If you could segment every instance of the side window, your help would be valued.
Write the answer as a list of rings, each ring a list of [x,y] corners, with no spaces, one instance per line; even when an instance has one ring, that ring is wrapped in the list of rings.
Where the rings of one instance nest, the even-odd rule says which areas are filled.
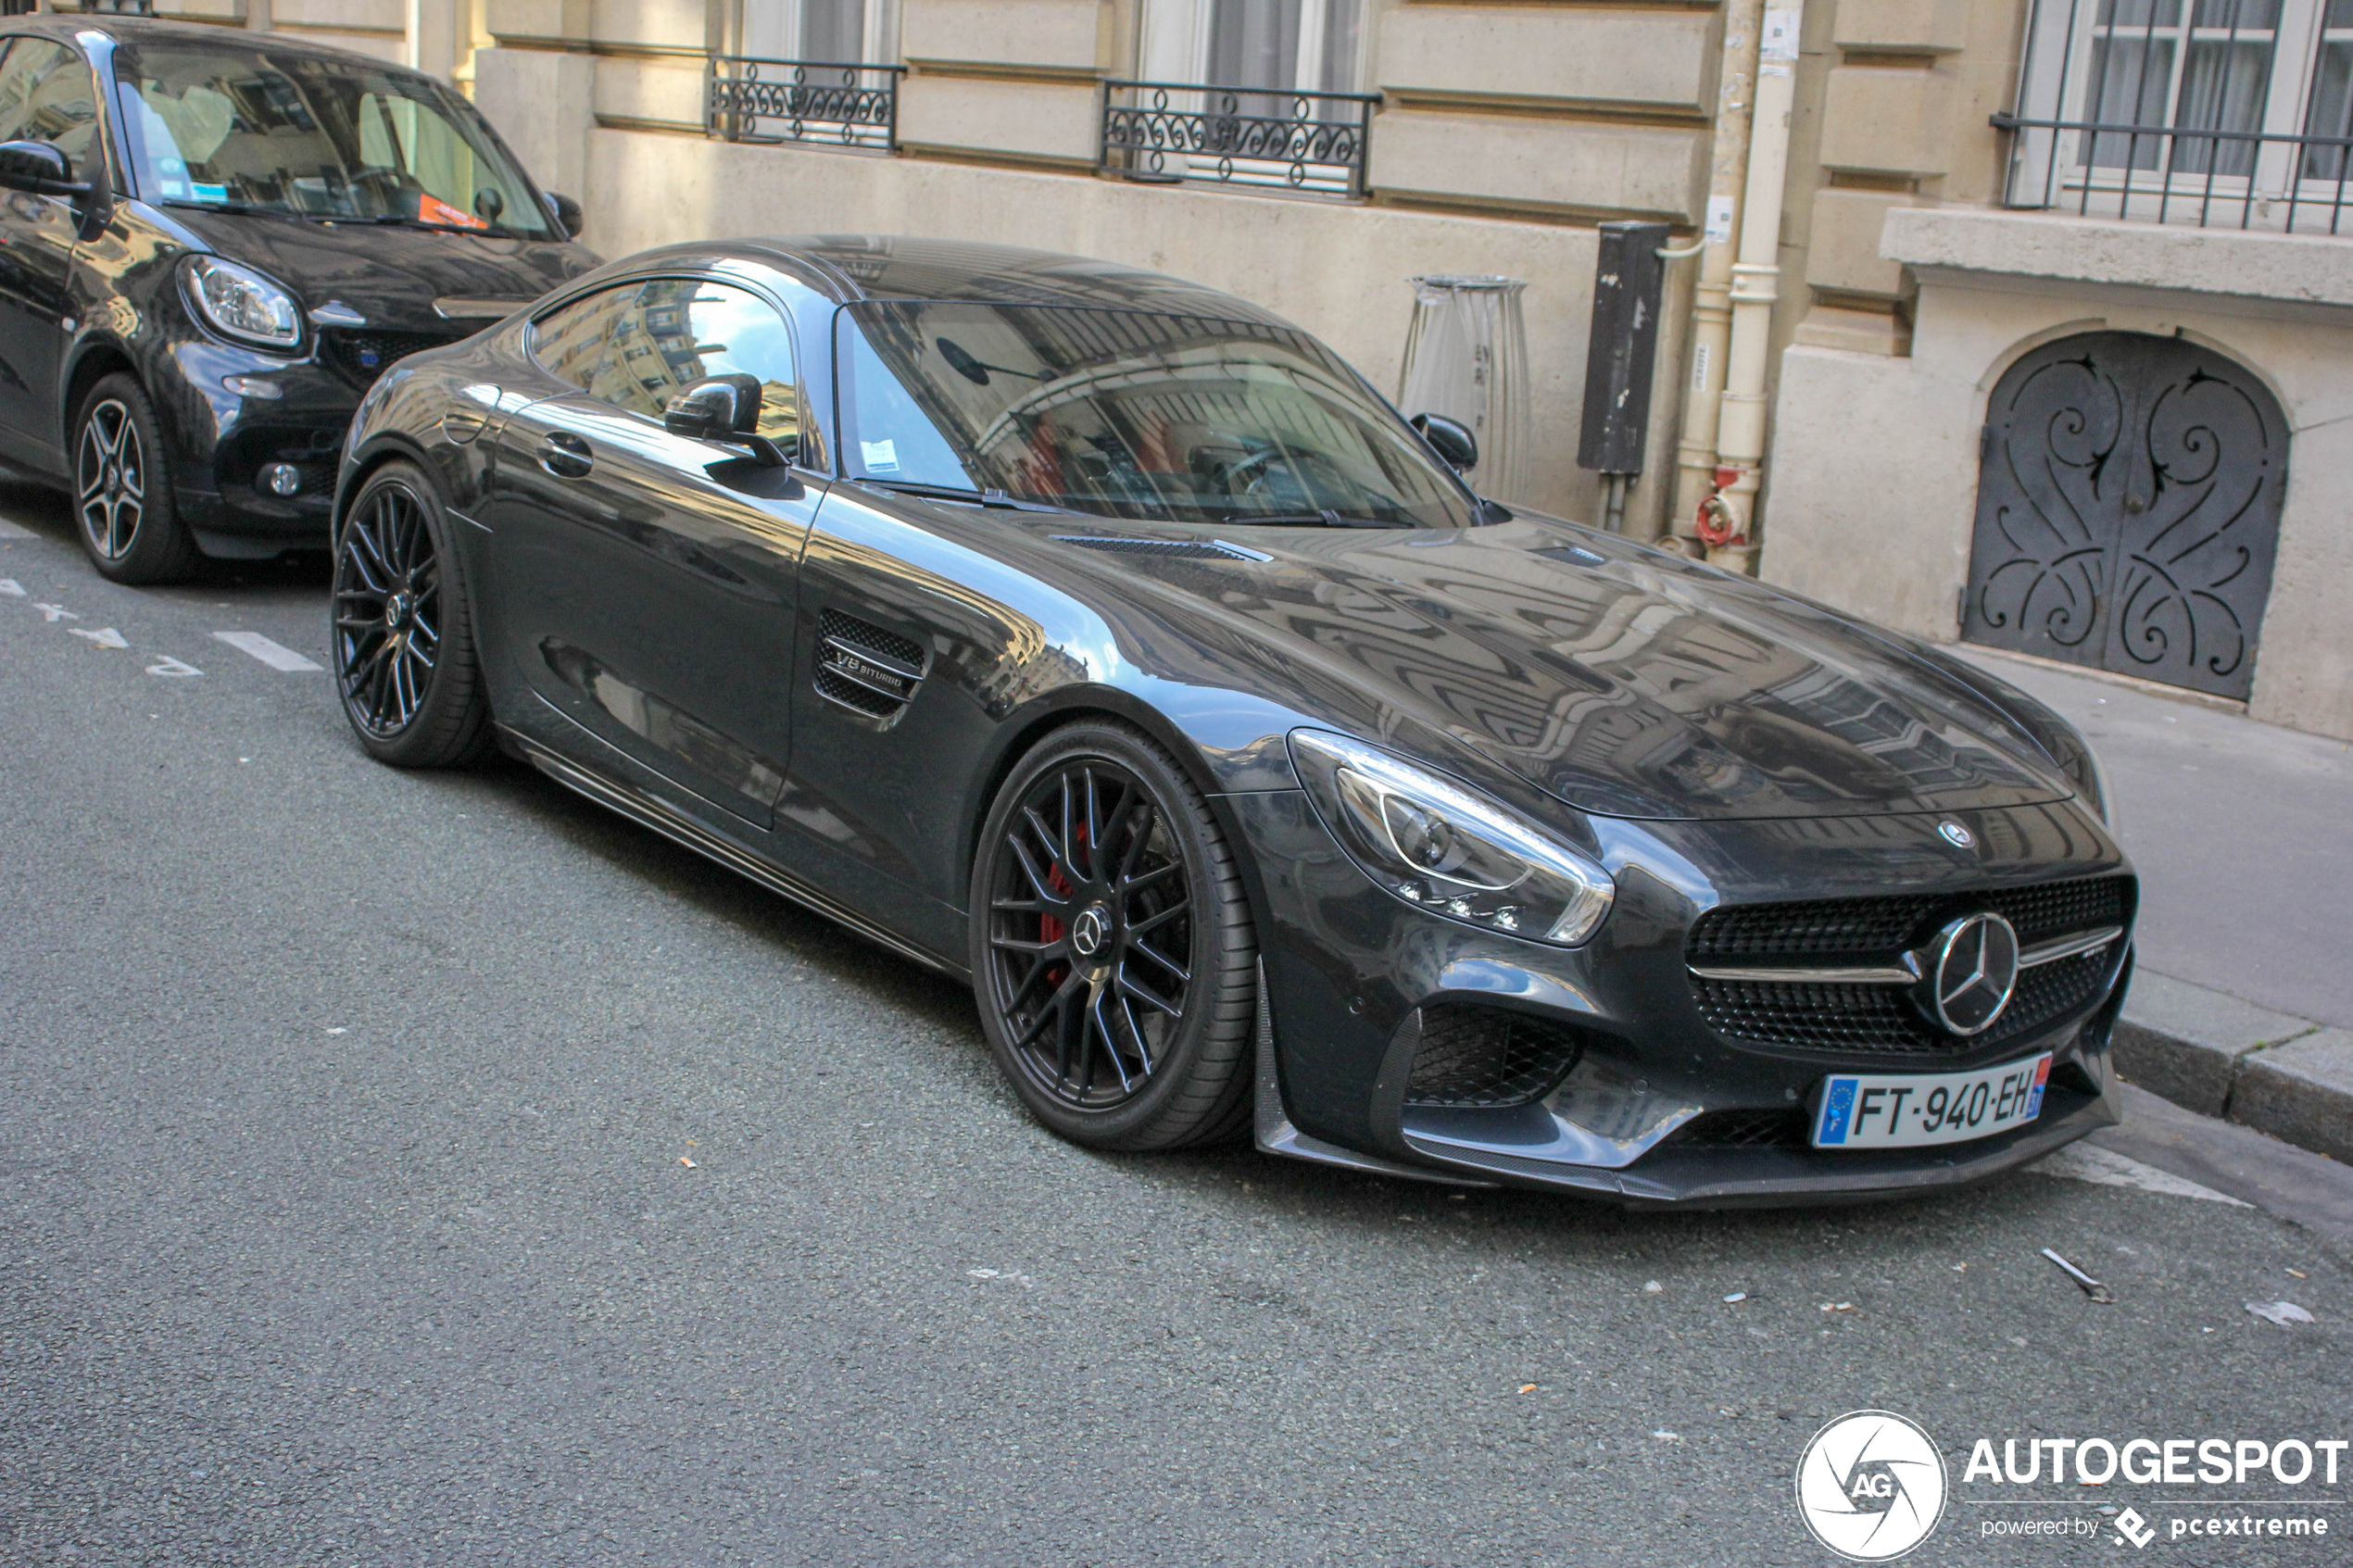
[[[593,390],[592,383],[598,379],[610,344],[614,320],[632,305],[639,290],[634,285],[601,291],[570,303],[535,321],[532,328],[532,351],[542,366],[556,376],[579,388]]]
[[[743,373],[756,377],[763,388],[758,432],[797,457],[802,422],[789,329],[775,309],[748,291],[702,280],[664,280],[645,283],[613,324],[609,351],[587,388],[593,395],[658,422],[668,399],[686,385],[707,377]]]
[[[56,144],[80,169],[94,144],[96,112],[94,78],[86,62],[74,51],[46,40],[18,39],[0,64],[0,140],[39,140]]]

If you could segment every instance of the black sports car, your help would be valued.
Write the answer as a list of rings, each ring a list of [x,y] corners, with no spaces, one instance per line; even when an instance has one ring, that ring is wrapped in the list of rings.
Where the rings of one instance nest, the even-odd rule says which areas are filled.
[[[338,488],[333,635],[342,703],[364,746],[396,765],[451,765],[499,745],[573,788],[922,963],[970,979],[998,1060],[1029,1109],[1058,1134],[1105,1148],[1166,1148],[1252,1128],[1266,1150],[1396,1175],[1553,1186],[1622,1201],[1728,1203],[1884,1196],[1988,1177],[2112,1121],[2107,1048],[2124,989],[2136,892],[2084,744],[2032,698],[1939,652],[1741,577],[1478,498],[1456,475],[1476,456],[1459,425],[1405,420],[1316,340],[1242,300],[1150,272],[1062,256],[907,238],[820,237],[682,245],[612,262],[469,343],[409,358],[371,390],[350,431]]]

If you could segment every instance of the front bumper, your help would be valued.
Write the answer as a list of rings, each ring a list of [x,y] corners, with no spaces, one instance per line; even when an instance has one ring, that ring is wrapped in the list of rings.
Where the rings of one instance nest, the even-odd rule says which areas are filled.
[[[179,385],[155,388],[158,403],[169,399],[177,417],[166,422],[176,440],[174,500],[206,554],[233,558],[264,558],[290,549],[328,547],[334,486],[343,441],[364,390],[338,369],[318,360],[287,360],[206,339],[182,343],[170,358]],[[299,490],[287,498],[258,488],[258,471],[273,461],[293,463],[302,477]],[[279,388],[278,397],[257,397],[233,391],[226,383],[231,377],[249,377]]]
[[[1697,1012],[1683,951],[1692,920],[1714,905],[1979,890],[2123,871],[2124,860],[2096,822],[2071,802],[1942,817],[1873,819],[1869,831],[1825,834],[1813,822],[1592,822],[1620,892],[1607,922],[1585,947],[1563,949],[1481,932],[1405,906],[1375,887],[1337,847],[1301,794],[1282,790],[1221,797],[1249,845],[1257,875],[1264,972],[1258,1141],[1273,1152],[1424,1178],[1549,1187],[1626,1204],[1720,1207],[1891,1198],[1985,1180],[2117,1120],[2108,1064],[2108,1040],[2130,972],[2126,943],[2117,943],[2096,996],[2032,1029],[1922,1058],[1755,1044],[1718,1034]],[[1906,1151],[1818,1151],[1787,1135],[1743,1148],[1695,1141],[1724,1112],[1802,1124],[1828,1073],[1958,1072],[2045,1051],[2054,1053],[2052,1085],[2035,1123],[1991,1138]],[[1410,1103],[1406,1090],[1428,1008],[1498,1009],[1577,1035],[1576,1066],[1541,1098],[1522,1105],[1464,1108]],[[1962,851],[1934,831],[1953,816],[1975,829],[1976,847]]]

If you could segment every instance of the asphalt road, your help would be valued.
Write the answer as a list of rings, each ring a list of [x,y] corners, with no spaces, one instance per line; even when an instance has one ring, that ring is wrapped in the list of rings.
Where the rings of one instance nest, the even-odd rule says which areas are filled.
[[[1874,1406],[1916,1418],[1944,1448],[1957,1500],[1913,1562],[2046,1564],[2137,1560],[2097,1505],[2165,1518],[2217,1504],[2332,1520],[2336,1540],[2156,1541],[2147,1557],[2177,1563],[2339,1562],[2353,1523],[2353,1461],[2334,1486],[2010,1486],[1962,1479],[1977,1437],[2353,1438],[2353,1247],[2257,1207],[2040,1173],[1904,1207],[1755,1214],[1628,1214],[1523,1192],[1453,1194],[1222,1151],[1132,1160],[1078,1152],[1029,1123],[994,1073],[965,996],[519,770],[406,775],[370,763],[346,735],[323,672],[278,671],[212,634],[250,630],[324,662],[322,571],[272,567],[168,592],[116,589],[81,564],[53,500],[8,490],[0,505],[33,532],[0,542],[0,1563],[392,1564],[1827,1564],[1791,1501],[1799,1450],[1829,1416]],[[1988,1539],[1993,1520],[2089,1519],[2096,1537]],[[2117,1300],[2097,1305],[2038,1253],[2052,1247],[2102,1278]],[[2318,1322],[2276,1327],[2244,1306],[2284,1298]]]

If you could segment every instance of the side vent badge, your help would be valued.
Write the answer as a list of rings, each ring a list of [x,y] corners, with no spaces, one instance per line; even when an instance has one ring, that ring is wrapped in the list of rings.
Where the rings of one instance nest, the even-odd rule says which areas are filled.
[[[871,719],[888,721],[897,717],[913,697],[925,675],[925,650],[912,640],[837,610],[826,609],[820,617],[813,685],[820,696]]]

